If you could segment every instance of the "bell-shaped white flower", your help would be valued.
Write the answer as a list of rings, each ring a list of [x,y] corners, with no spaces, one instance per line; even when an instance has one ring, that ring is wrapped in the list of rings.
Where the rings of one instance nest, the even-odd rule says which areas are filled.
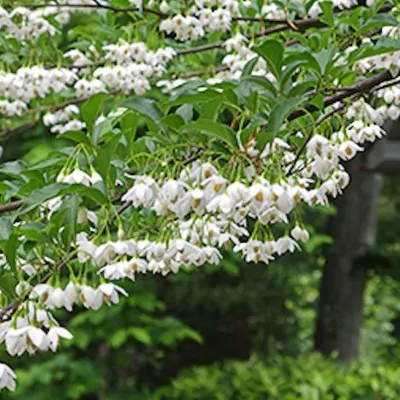
[[[15,382],[16,376],[14,372],[10,367],[3,363],[0,363],[0,391],[5,388],[6,388],[11,391],[14,391],[16,387],[16,383]]]
[[[120,293],[124,296],[128,296],[128,293],[122,288],[112,283],[102,283],[97,289],[96,298],[95,302],[96,304],[96,300],[99,304],[98,298],[101,298],[101,303],[103,302],[109,305],[112,304],[118,304]]]
[[[276,252],[280,255],[281,255],[289,251],[289,252],[293,253],[294,252],[296,248],[300,249],[299,245],[294,240],[287,236],[286,236],[279,238],[276,242]]]
[[[322,156],[323,153],[329,145],[329,141],[327,138],[320,135],[314,135],[309,141],[306,146],[306,151],[307,157],[313,158],[317,156]]]
[[[296,227],[293,228],[291,232],[291,235],[295,240],[304,242],[304,243],[308,241],[310,237],[310,236],[307,230],[299,227],[297,224]]]
[[[136,181],[132,188],[128,190],[126,194],[122,198],[122,202],[130,202],[135,207],[143,206],[148,207],[153,204],[156,198],[156,193],[157,185],[154,179],[147,176],[143,176],[139,177],[136,177]]]
[[[47,339],[49,343],[49,348],[54,352],[56,351],[60,342],[60,338],[70,340],[73,338],[72,334],[66,329],[62,327],[55,326],[50,328],[47,334]]]
[[[78,287],[74,282],[70,281],[67,285],[64,290],[64,294],[66,297],[66,301],[68,301],[68,303],[72,305],[76,303],[78,299],[79,295]]]
[[[76,238],[77,252],[77,256],[78,260],[82,263],[90,259],[94,259],[96,251],[97,251],[97,246],[88,239],[88,236],[86,232],[81,232],[77,234]]]
[[[356,154],[358,152],[363,150],[362,147],[358,146],[355,142],[349,140],[342,143],[339,148],[341,157],[346,160],[349,160],[353,158]]]
[[[103,180],[102,176],[96,171],[92,171],[91,178],[90,176],[91,184],[93,185],[99,182],[102,182]]]
[[[93,304],[96,296],[96,290],[91,287],[92,286],[84,285],[80,285],[79,292],[79,298],[84,307],[89,309],[93,308]]]
[[[74,184],[81,184],[87,186],[91,186],[92,180],[91,176],[79,169],[75,169],[72,173],[63,177],[62,180],[63,183]]]
[[[276,184],[272,186],[272,197],[275,203],[277,209],[281,212],[285,214],[287,214],[291,212],[295,205],[295,202],[293,198],[289,193],[283,186]]]
[[[38,350],[47,350],[49,342],[46,335],[44,331],[39,328],[32,326],[25,326],[25,327],[14,329],[15,328],[10,328],[7,333],[5,338],[6,348],[7,352],[12,356],[18,356],[22,355],[26,350],[31,354],[35,353]]]

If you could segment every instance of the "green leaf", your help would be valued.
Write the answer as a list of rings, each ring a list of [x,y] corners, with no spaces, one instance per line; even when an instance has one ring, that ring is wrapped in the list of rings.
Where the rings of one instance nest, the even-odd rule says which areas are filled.
[[[289,90],[287,94],[287,97],[296,97],[304,94],[312,89],[315,89],[317,86],[317,81],[313,80],[305,80],[296,85]]]
[[[202,103],[199,107],[200,111],[200,117],[206,119],[215,120],[217,116],[221,106],[224,101],[224,96],[221,95],[208,102],[206,102]]]
[[[68,187],[63,189],[60,193],[60,195],[64,195],[71,194],[75,193],[80,194],[84,197],[88,198],[100,204],[104,204],[108,202],[108,199],[106,195],[101,191],[95,187],[88,187],[84,185],[78,184],[74,184],[72,185],[68,185]]]
[[[183,104],[183,105],[179,107],[176,111],[176,114],[180,115],[186,123],[188,123],[193,120],[193,106],[190,104]]]
[[[39,241],[44,233],[46,226],[46,224],[37,222],[32,222],[30,223],[26,223],[20,226],[16,226],[15,225],[14,230],[17,235],[23,235],[27,238],[25,239],[31,240],[36,242]]]
[[[120,142],[121,134],[116,134],[110,141],[105,144],[97,151],[97,155],[94,161],[94,165],[96,169],[102,177],[106,185],[108,181],[108,175],[110,168],[111,161],[119,143]]]
[[[324,108],[324,96],[321,94],[316,94],[310,101],[309,99],[309,104],[310,104],[314,105],[317,109],[321,109],[320,110]]]
[[[326,22],[325,23],[330,26],[333,26],[334,22],[333,6],[332,2],[328,1],[325,1],[318,3],[324,15],[320,18],[322,22]]]
[[[291,64],[306,65],[307,69],[311,69],[317,73],[317,75],[321,75],[321,69],[319,64],[313,55],[308,52],[306,48],[303,48],[303,51],[295,51],[297,52],[291,54],[290,56],[285,58],[284,62],[285,68],[290,67]]]
[[[120,121],[121,132],[126,138],[128,142],[128,145],[131,145],[134,141],[136,137],[136,136],[138,117],[131,111],[125,113],[123,117]]]
[[[59,138],[66,139],[79,143],[83,143],[89,145],[90,145],[90,140],[88,136],[85,132],[81,131],[69,131],[64,133],[63,133],[58,136]]]
[[[314,56],[318,63],[320,67],[321,73],[321,75],[325,75],[329,72],[329,68],[332,64],[334,55],[338,53],[337,52],[333,47],[331,47],[320,51],[319,53],[315,53]]]
[[[304,101],[304,97],[295,97],[293,98],[289,98],[282,101],[275,105],[270,114],[268,121],[268,130],[273,134],[277,133],[280,129],[284,120],[288,117],[291,112],[296,108]]]
[[[36,190],[31,194],[27,200],[26,205],[20,209],[19,214],[20,215],[24,214],[43,204],[46,201],[59,195],[63,189],[70,186],[64,183],[54,183],[44,187]]]
[[[104,93],[98,93],[90,98],[89,100],[84,103],[81,109],[81,113],[84,121],[85,121],[87,129],[89,133],[93,134],[93,131],[96,119],[98,118],[102,106],[105,99],[107,95]]]
[[[267,40],[259,46],[254,47],[254,51],[259,55],[266,61],[270,71],[280,80],[282,63],[284,52],[284,48],[283,44],[279,41],[275,40]]]
[[[181,116],[177,114],[170,114],[162,119],[160,122],[165,126],[174,131],[180,130],[179,129],[180,127],[185,124],[185,122]]]
[[[194,104],[209,101],[215,98],[218,92],[213,89],[208,89],[204,91],[195,91],[191,93],[183,93],[173,96],[167,103],[166,101],[166,105],[170,109],[171,107],[190,104]]]
[[[361,32],[365,32],[370,30],[377,29],[387,26],[397,26],[400,24],[399,23],[393,15],[385,14],[376,14],[367,20],[365,24],[361,26]]]
[[[317,234],[312,236],[311,236],[310,240],[304,245],[306,252],[311,253],[315,252],[317,249],[326,244],[332,244],[334,239],[330,236],[326,235],[321,235]]]
[[[18,237],[16,234],[12,234],[5,244],[4,251],[7,261],[12,269],[15,270],[16,266],[16,255],[19,242]]]
[[[10,237],[13,231],[13,218],[9,216],[4,216],[0,218],[0,240],[8,240]]]
[[[100,142],[107,139],[108,133],[110,137],[111,136],[113,135],[113,127],[112,118],[106,118],[106,119],[100,122],[101,123],[96,123],[94,127],[93,137],[93,141],[96,145]]]
[[[79,204],[79,200],[77,195],[72,195],[65,199],[64,200],[60,210],[64,209],[65,213],[64,228],[61,234],[65,248],[69,249],[72,243],[76,233],[77,218],[78,214]]]
[[[9,273],[0,276],[0,288],[1,292],[5,294],[7,297],[12,298],[15,296],[14,290],[16,285],[17,285],[18,281],[13,274]]]
[[[163,111],[162,111],[154,100],[141,97],[133,97],[125,100],[121,103],[121,107],[126,107],[126,108],[134,110],[141,115],[149,119],[156,124],[160,122],[164,115]]]
[[[232,129],[227,126],[208,119],[200,119],[188,125],[184,125],[181,131],[183,133],[191,133],[198,132],[223,141],[236,148],[239,147],[236,140],[235,133]]]
[[[152,339],[150,335],[146,329],[138,327],[134,327],[129,329],[129,334],[132,335],[135,339],[144,344],[150,345],[152,343]]]
[[[258,76],[250,76],[242,78],[242,82],[246,82],[251,84],[252,85],[256,86],[258,87],[253,89],[255,90],[259,90],[260,88],[272,94],[272,97],[275,97],[277,94],[277,90],[273,83],[271,81],[264,77]]]
[[[249,76],[251,76],[251,74],[254,68],[257,63],[258,59],[259,58],[255,57],[254,58],[247,62],[242,72],[242,77]]]
[[[3,173],[14,177],[19,178],[21,173],[25,168],[25,164],[23,162],[19,161],[10,161],[12,162],[7,162],[2,164],[0,167],[0,173]]]
[[[125,343],[128,337],[128,333],[127,330],[123,329],[121,329],[117,331],[111,336],[110,343],[110,345],[115,348],[119,347]]]

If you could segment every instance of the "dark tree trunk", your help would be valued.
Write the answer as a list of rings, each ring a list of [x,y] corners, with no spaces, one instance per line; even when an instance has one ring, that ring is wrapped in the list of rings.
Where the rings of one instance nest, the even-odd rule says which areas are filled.
[[[352,180],[343,195],[339,196],[335,204],[337,208],[337,214],[329,219],[328,226],[328,234],[334,238],[334,244],[326,248],[324,256],[326,260],[320,285],[320,295],[314,341],[315,349],[326,355],[336,353],[341,360],[346,361],[356,359],[359,354],[359,346],[363,312],[363,296],[367,278],[367,268],[366,257],[375,243],[377,220],[378,204],[381,187],[382,178],[379,174],[362,171],[362,159],[359,157],[347,166]]]

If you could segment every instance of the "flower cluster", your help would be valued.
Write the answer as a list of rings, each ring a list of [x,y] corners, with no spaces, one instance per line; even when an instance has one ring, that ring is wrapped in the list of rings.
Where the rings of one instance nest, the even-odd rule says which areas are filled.
[[[43,98],[52,93],[58,94],[64,90],[77,79],[76,74],[69,70],[64,68],[58,69],[59,68],[45,69],[44,67],[34,66],[17,69],[19,70],[15,73],[10,73],[0,72],[0,96],[14,100],[20,100],[25,103],[27,103],[36,98]]]
[[[25,39],[35,39],[42,35],[53,36],[56,32],[56,28],[49,23],[47,19],[43,18],[41,11],[32,11],[23,7],[17,7],[9,14],[5,9],[0,7],[0,28],[5,30],[8,34],[20,40]]]
[[[22,101],[21,100],[17,100],[10,102],[6,100],[0,100],[0,113],[4,115],[9,117],[18,116],[22,116],[26,110],[27,109],[27,105]]]
[[[195,40],[204,36],[206,32],[210,32],[219,31],[226,32],[230,30],[233,16],[238,15],[239,11],[239,2],[235,0],[220,0],[220,7],[214,9],[206,7],[203,2],[196,2],[196,5],[191,8],[188,16],[178,14],[170,18],[165,19],[161,22],[159,27],[160,31],[164,31],[169,35],[174,34],[177,40],[183,41],[190,40]]]
[[[64,108],[55,112],[56,113],[46,113],[43,118],[43,123],[47,126],[51,126],[65,122],[71,121],[71,117],[75,114],[76,115],[80,113],[79,109],[77,106],[73,105],[69,105]]]
[[[332,2],[334,7],[336,7],[339,9],[345,9],[353,7],[357,5],[357,0],[333,0]],[[313,3],[308,12],[309,16],[315,18],[319,15],[322,14],[322,10],[320,6],[321,1],[317,0],[317,1]]]

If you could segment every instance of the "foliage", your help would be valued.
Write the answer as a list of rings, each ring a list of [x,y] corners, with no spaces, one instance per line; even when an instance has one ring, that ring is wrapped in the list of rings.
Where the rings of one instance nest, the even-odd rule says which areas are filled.
[[[348,366],[337,365],[333,360],[326,359],[319,355],[310,355],[296,358],[290,358],[278,357],[265,362],[256,358],[252,359],[247,362],[228,362],[206,367],[197,367],[182,374],[171,383],[171,387],[160,389],[156,398],[161,399],[239,399],[313,400],[362,400],[397,399],[400,388],[398,377],[400,367],[396,364],[376,365],[365,362],[358,362]]]
[[[396,1],[369,1],[365,6],[341,1],[275,1],[271,5],[257,0],[242,2],[231,0],[182,2],[177,1],[91,0],[58,3],[23,0],[5,3],[0,12],[0,134],[2,142],[0,173],[0,341],[11,356],[24,356],[48,350],[56,351],[63,339],[75,338],[74,344],[54,359],[39,364],[48,373],[20,372],[24,385],[50,382],[65,385],[65,395],[74,398],[99,393],[108,397],[119,384],[127,389],[158,382],[165,370],[177,371],[182,367],[166,350],[186,349],[208,339],[201,319],[189,314],[215,308],[215,330],[228,328],[241,334],[250,344],[243,346],[243,359],[251,352],[295,354],[311,348],[311,330],[321,258],[320,247],[332,241],[315,227],[328,212],[329,199],[340,195],[351,180],[342,163],[355,157],[366,144],[382,137],[384,121],[400,117],[399,61],[400,53],[399,7]],[[278,263],[264,276],[263,268],[280,256],[300,248],[300,242],[309,258],[283,274]],[[0,363],[0,388],[15,389],[15,375],[6,365]],[[214,281],[220,287],[213,292],[195,290],[200,285],[207,286]],[[93,377],[83,386],[81,364]],[[265,302],[276,301],[276,307],[266,316]],[[132,378],[117,379],[121,370],[132,372]],[[382,320],[395,315],[389,303]],[[192,278],[191,271],[205,265],[205,271]],[[148,376],[139,370],[146,365],[155,370]],[[90,360],[99,352],[101,369]],[[122,350],[135,359],[135,366],[130,365]],[[164,292],[170,281],[179,289]],[[275,320],[268,333],[260,329]],[[235,308],[226,325],[223,317]],[[11,142],[24,143],[18,150]],[[76,362],[74,352],[83,358]],[[265,264],[253,268],[252,262]],[[45,396],[54,395],[50,387]],[[155,284],[143,284],[152,278]]]

